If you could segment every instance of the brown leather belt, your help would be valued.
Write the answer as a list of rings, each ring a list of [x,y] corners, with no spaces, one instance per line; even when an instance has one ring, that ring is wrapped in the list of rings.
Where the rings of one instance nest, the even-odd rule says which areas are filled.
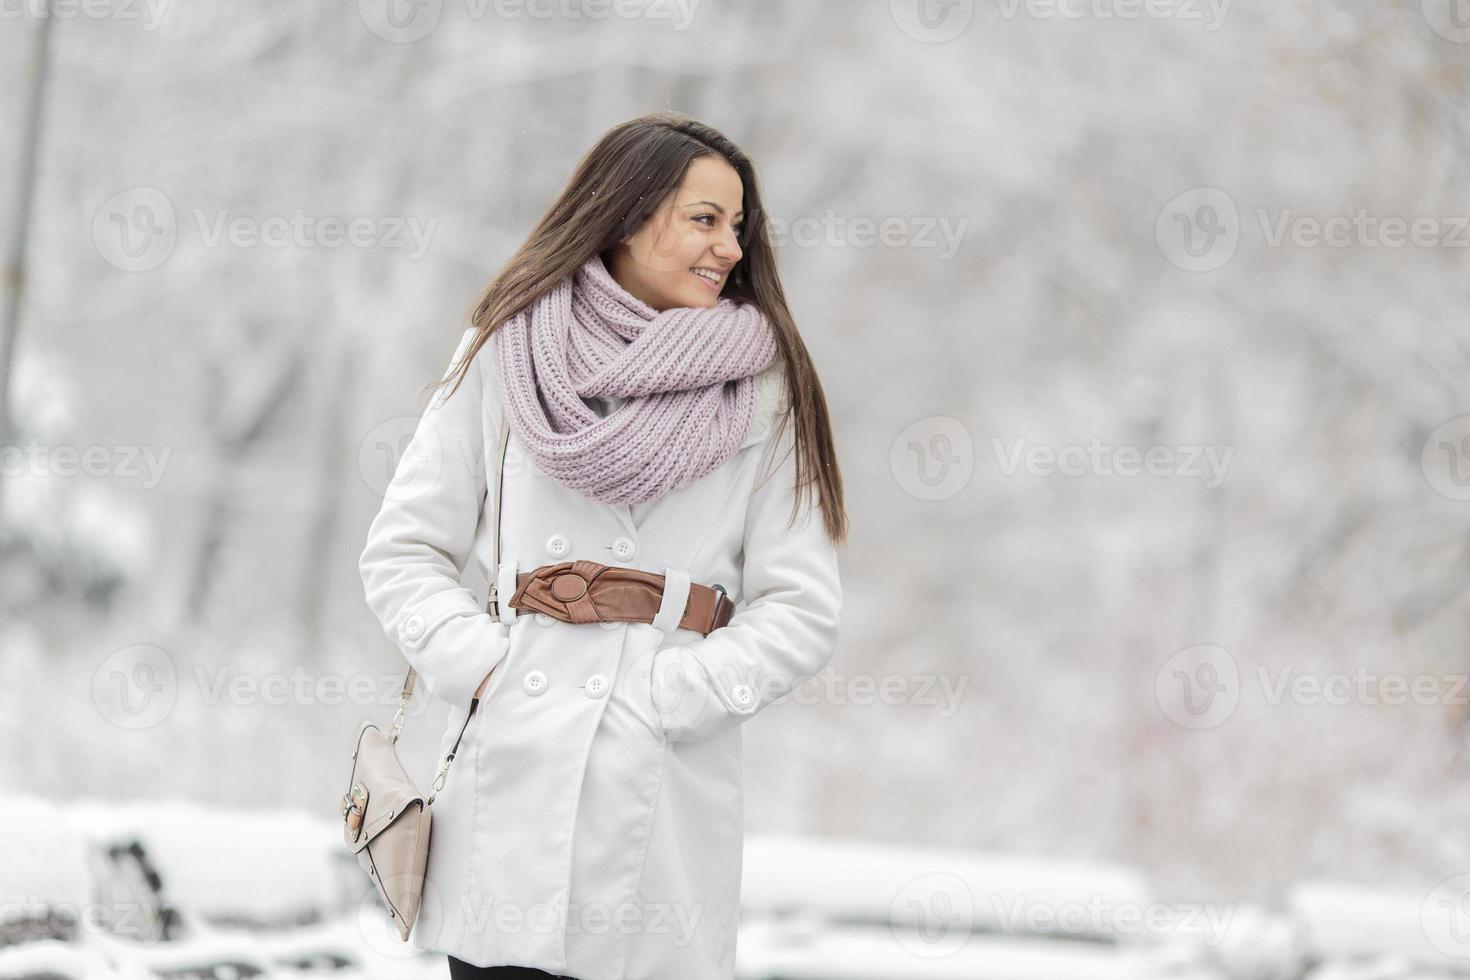
[[[519,612],[540,612],[567,623],[624,622],[653,622],[662,604],[665,576],[632,568],[606,565],[588,560],[578,560],[546,565],[517,575],[517,589],[507,604]],[[706,635],[729,622],[735,606],[721,586],[707,586],[691,583],[683,615],[678,626]]]

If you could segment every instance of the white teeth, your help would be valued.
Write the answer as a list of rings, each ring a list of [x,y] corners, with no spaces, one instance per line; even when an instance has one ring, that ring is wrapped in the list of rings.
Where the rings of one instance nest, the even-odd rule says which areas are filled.
[[[695,269],[690,271],[692,271],[696,274],[708,279],[713,282],[718,282],[719,278],[718,274],[702,269]]]

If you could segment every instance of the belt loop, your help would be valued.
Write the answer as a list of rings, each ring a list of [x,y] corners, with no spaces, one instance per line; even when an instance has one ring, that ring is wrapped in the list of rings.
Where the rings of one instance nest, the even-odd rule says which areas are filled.
[[[664,584],[660,608],[651,625],[667,636],[671,635],[683,618],[690,593],[691,578],[688,571],[665,565]]]
[[[508,624],[515,622],[519,611],[508,603],[517,591],[518,564],[514,559],[510,561],[502,561],[499,567],[496,585],[498,611],[501,623]]]

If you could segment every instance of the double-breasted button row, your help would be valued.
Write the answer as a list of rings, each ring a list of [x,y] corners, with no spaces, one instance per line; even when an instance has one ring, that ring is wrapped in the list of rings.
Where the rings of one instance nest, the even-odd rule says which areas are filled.
[[[525,675],[522,682],[523,689],[527,695],[535,697],[544,693],[548,689],[549,683],[547,676],[542,670],[532,670]],[[591,699],[597,699],[607,695],[610,688],[610,682],[607,676],[601,673],[595,673],[587,678],[583,686],[584,694]]]
[[[614,560],[621,562],[631,562],[638,554],[638,545],[631,537],[623,536],[613,541],[609,548]],[[546,541],[545,548],[547,555],[554,559],[564,559],[570,555],[573,544],[567,535],[560,533],[553,533]]]

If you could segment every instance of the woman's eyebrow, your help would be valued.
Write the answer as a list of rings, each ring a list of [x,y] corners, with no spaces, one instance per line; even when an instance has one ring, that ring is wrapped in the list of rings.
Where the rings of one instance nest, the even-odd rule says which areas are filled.
[[[706,205],[713,208],[722,215],[726,213],[724,208],[715,202],[706,200],[702,201],[691,202],[685,205],[687,207]],[[744,215],[744,210],[737,212],[737,216]]]

